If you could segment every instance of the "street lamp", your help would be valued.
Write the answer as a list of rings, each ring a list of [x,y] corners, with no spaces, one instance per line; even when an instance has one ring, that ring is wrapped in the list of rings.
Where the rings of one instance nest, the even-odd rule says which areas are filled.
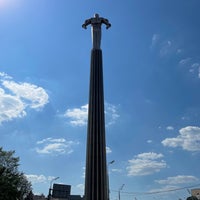
[[[120,192],[123,188],[125,184],[121,184],[123,185],[119,188],[118,193],[119,200],[120,200]]]
[[[116,160],[111,160],[113,161],[108,162],[107,167],[107,191],[108,195],[107,193],[108,197],[108,200],[110,199],[109,195],[110,195],[109,180],[109,165],[113,164],[115,161]]]
[[[58,177],[53,178],[50,182],[49,192],[48,196],[48,200],[50,200],[52,195],[51,196],[52,186],[53,181],[57,180],[58,179],[60,178]]]

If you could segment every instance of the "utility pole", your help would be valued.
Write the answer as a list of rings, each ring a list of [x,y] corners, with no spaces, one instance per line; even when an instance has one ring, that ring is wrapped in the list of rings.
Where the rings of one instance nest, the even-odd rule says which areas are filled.
[[[109,165],[113,164],[115,161],[116,160],[111,160],[113,161],[108,162],[107,167],[107,178],[108,192],[108,200],[110,199],[110,192],[109,179]]]
[[[58,177],[53,178],[50,182],[49,192],[48,196],[48,200],[50,200],[52,196],[52,192],[51,194],[52,189],[52,185],[53,181],[57,180],[58,179],[60,178]]]
[[[125,185],[126,184],[121,184],[123,185],[119,188],[118,193],[119,200],[121,200],[121,196],[120,193],[123,188]]]

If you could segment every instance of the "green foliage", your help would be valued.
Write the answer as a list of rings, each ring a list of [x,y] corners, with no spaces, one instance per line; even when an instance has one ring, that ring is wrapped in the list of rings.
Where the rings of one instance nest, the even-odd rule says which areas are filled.
[[[34,196],[32,192],[31,190],[25,199],[26,200],[33,200],[33,196]]]
[[[30,193],[31,189],[31,185],[23,173],[18,171],[19,161],[19,157],[14,157],[14,155],[15,151],[5,151],[0,146],[0,200],[23,200]]]

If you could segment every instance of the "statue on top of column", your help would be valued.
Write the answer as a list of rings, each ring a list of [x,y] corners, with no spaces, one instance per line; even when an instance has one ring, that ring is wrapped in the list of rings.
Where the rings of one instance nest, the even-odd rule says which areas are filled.
[[[100,15],[96,14],[93,16],[95,17],[85,20],[85,23],[81,26],[86,29],[89,24],[91,24],[92,28],[92,37],[93,49],[100,49],[101,39],[101,25],[103,22],[106,26],[106,30],[107,29],[111,27],[111,25],[108,20],[109,19],[106,19],[98,16]]]

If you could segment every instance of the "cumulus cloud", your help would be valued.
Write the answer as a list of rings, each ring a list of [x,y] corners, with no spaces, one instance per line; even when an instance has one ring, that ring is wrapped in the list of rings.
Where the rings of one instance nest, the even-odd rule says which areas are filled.
[[[156,180],[154,181],[160,184],[173,185],[181,184],[192,183],[198,181],[198,178],[194,177],[196,176],[184,175],[177,175],[179,176],[169,177],[166,179],[160,180]]]
[[[113,172],[116,172],[121,173],[122,171],[122,169],[119,169],[115,168],[110,170]]]
[[[170,131],[170,130],[174,130],[174,127],[172,126],[167,126],[166,129]]]
[[[183,65],[188,64],[189,61],[191,61],[191,58],[188,57],[188,58],[181,59],[179,62],[180,65]]]
[[[82,192],[84,192],[85,185],[83,184],[79,184],[75,186]]]
[[[45,183],[47,179],[44,175],[38,175],[28,174],[30,175],[26,175],[27,179],[30,181],[31,181],[32,184],[39,183]]]
[[[196,75],[197,73],[199,79],[200,77],[200,64],[198,62],[194,62],[196,63],[192,63],[189,67],[191,68],[189,68],[189,72],[195,74]]]
[[[163,56],[167,55],[172,52],[173,48],[172,50],[172,42],[168,40],[168,41],[163,42],[161,45],[160,51],[160,55]]]
[[[48,101],[48,96],[44,89],[35,85],[28,83],[17,83],[13,81],[9,81],[5,80],[2,84],[5,88],[9,89],[14,95],[24,101],[25,104],[30,106],[32,108],[39,108],[44,106]]]
[[[87,124],[88,112],[88,104],[84,105],[79,108],[67,109],[67,110],[64,115],[66,117],[70,119],[70,124],[76,126],[83,126]]]
[[[195,75],[196,77],[196,74],[199,79],[200,77],[200,64],[199,62],[195,62],[193,61],[194,59],[187,57],[189,58],[185,58],[179,61],[179,65],[184,66],[186,66],[188,68],[189,72]]]
[[[188,126],[179,130],[179,135],[177,137],[171,138],[167,138],[161,142],[165,146],[176,148],[174,147],[180,147],[184,150],[196,152],[194,151],[200,151],[200,128],[198,127],[192,126]]]
[[[48,103],[48,95],[44,89],[35,85],[29,83],[23,82],[25,83],[18,83],[14,81],[12,77],[3,72],[0,72],[0,123],[7,121],[13,120],[15,118],[20,118],[26,116],[26,109],[29,108],[38,110],[40,108],[44,107],[44,105]]]
[[[169,56],[178,54],[182,53],[183,50],[179,48],[177,43],[170,39],[164,38],[163,39],[162,35],[157,34],[153,34],[151,41],[150,49],[155,51],[162,57],[169,57]]]
[[[56,177],[50,176],[47,177],[43,175],[28,174],[25,175],[29,181],[33,184],[42,183],[46,183],[53,179],[54,178]]]
[[[87,124],[88,114],[88,104],[87,104],[85,105],[84,105],[79,108],[77,108],[67,109],[64,115],[64,117],[65,117],[69,119],[69,123],[74,126],[83,126]],[[114,124],[119,117],[118,110],[117,112],[117,107],[111,104],[107,103],[105,103],[105,117],[106,125],[108,126]]]
[[[118,113],[118,110],[116,106],[112,104],[106,103],[105,104],[105,115],[106,125],[108,126],[114,124],[115,124],[115,123],[120,116]]]
[[[153,152],[149,152],[147,153],[142,153],[137,155],[132,159],[127,162],[129,162],[129,166],[128,167],[127,166],[128,176],[141,176],[153,174],[153,173],[158,172],[162,169],[167,167],[167,165],[165,161],[161,159],[163,156],[162,154],[158,154]]]
[[[106,147],[106,152],[107,154],[112,153],[112,151],[110,147]]]
[[[171,192],[176,190],[180,188],[177,188],[177,186],[171,185],[167,185],[161,188],[153,189],[152,188],[149,192],[149,194],[152,194],[157,193],[155,194],[161,193],[166,193],[164,194],[161,195],[164,197],[164,196],[163,195],[167,195],[167,193],[164,192],[168,192],[171,191]],[[168,199],[170,197],[168,196],[167,196],[164,198]]]
[[[67,141],[63,138],[55,138],[57,139],[51,138],[47,138],[37,142],[36,152],[40,154],[50,154],[54,155],[65,154],[71,154],[73,151],[72,147],[80,143],[72,141]]]
[[[25,116],[26,114],[25,110],[25,106],[23,102],[18,98],[9,94],[6,94],[4,90],[0,88],[0,123],[2,123],[4,121],[8,121],[13,119],[14,118],[20,118]]]
[[[198,63],[193,63],[191,66],[191,68],[199,68],[200,66],[200,64]]]
[[[55,179],[57,177],[51,176],[40,175],[32,174],[25,174],[25,175],[27,178],[29,182],[31,182],[32,185],[41,184],[47,184],[47,183],[49,184],[51,180]]]

